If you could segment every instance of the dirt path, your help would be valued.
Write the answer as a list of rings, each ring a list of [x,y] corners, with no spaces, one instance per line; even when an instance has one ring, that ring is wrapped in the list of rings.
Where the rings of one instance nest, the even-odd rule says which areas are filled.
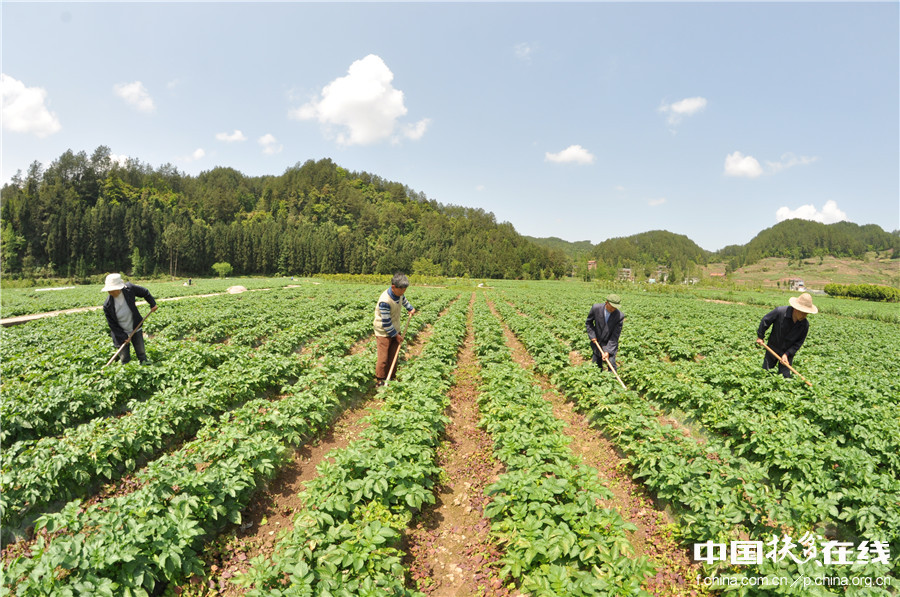
[[[451,420],[445,430],[445,438],[438,450],[438,463],[444,472],[443,482],[437,487],[437,503],[422,512],[406,535],[407,553],[404,564],[410,569],[415,588],[435,597],[510,595],[498,575],[501,552],[489,539],[490,523],[483,516],[483,509],[488,501],[483,489],[496,480],[503,470],[502,464],[492,456],[493,443],[488,433],[476,427],[480,417],[477,405],[480,368],[475,357],[470,301],[468,333],[459,357],[454,386],[449,390],[450,406],[447,413]]]
[[[67,314],[91,311],[102,309],[102,305],[82,307],[40,313],[30,314],[0,319],[0,326],[6,327],[17,325],[44,318]],[[156,303],[174,301],[191,298],[203,298],[231,294],[236,293],[225,291],[223,292],[181,296],[177,297],[157,298]],[[245,289],[240,292],[254,292],[272,290],[271,288],[265,288],[261,289]],[[144,306],[148,304],[146,301],[137,301],[136,306]],[[296,286],[286,286],[288,287],[297,287]]]
[[[653,595],[669,597],[685,597],[709,594],[693,581],[702,570],[691,562],[689,552],[677,544],[668,526],[673,522],[665,513],[654,506],[652,497],[632,478],[626,458],[612,443],[589,424],[588,420],[541,375],[532,373],[544,391],[544,398],[553,405],[554,415],[566,424],[564,433],[572,439],[571,450],[582,459],[585,464],[596,469],[600,480],[613,492],[614,498],[603,505],[617,511],[624,519],[637,527],[637,531],[628,536],[637,556],[644,555],[657,569],[657,574],[645,581],[643,588]],[[504,324],[504,332],[515,361],[533,373],[534,361],[523,345]],[[570,358],[580,362],[582,358],[570,354]]]

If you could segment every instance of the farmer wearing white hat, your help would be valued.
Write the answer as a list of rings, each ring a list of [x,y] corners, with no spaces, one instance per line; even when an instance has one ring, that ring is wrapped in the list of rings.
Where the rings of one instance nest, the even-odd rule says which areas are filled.
[[[616,294],[611,294],[606,297],[605,303],[593,304],[586,321],[586,331],[589,337],[593,354],[592,361],[602,369],[605,360],[612,369],[616,369],[616,357],[619,339],[622,329],[625,316],[620,310],[621,298]]]
[[[797,297],[789,298],[789,306],[778,307],[764,316],[761,321],[758,330],[756,343],[762,345],[767,344],[774,352],[781,355],[780,360],[767,351],[763,363],[763,369],[767,370],[773,368],[777,363],[779,372],[787,379],[792,376],[788,365],[792,365],[794,356],[804,343],[809,329],[808,314],[814,314],[818,312],[818,308],[813,305],[812,296],[808,293],[804,293]],[[768,342],[763,342],[766,331],[769,327],[773,327]]]
[[[119,273],[112,273],[107,276],[102,291],[110,294],[103,305],[103,310],[106,316],[114,346],[117,350],[141,322],[142,318],[135,304],[135,297],[145,298],[151,308],[151,312],[157,309],[156,302],[150,293],[146,288],[130,283],[125,283]],[[142,365],[149,364],[145,350],[142,330],[138,330],[132,337],[130,344],[134,346],[135,352]],[[118,358],[123,365],[130,361],[130,346],[119,352]]]

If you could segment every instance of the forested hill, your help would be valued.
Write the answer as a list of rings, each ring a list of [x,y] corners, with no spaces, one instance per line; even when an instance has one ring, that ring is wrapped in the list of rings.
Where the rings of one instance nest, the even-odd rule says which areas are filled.
[[[798,219],[792,219],[781,222],[770,228],[763,230],[746,245],[734,245],[723,248],[717,254],[718,259],[729,262],[734,269],[754,263],[766,257],[785,257],[797,260],[821,256],[830,256],[860,259],[869,251],[892,252],[893,257],[900,257],[900,232],[889,233],[875,224],[861,225],[844,221],[826,225],[822,223]]]
[[[612,238],[593,246],[589,241],[569,242],[556,238],[528,238],[541,245],[563,251],[585,274],[587,260],[596,260],[596,277],[613,278],[621,267],[632,268],[638,276],[653,277],[660,266],[666,268],[671,280],[697,275],[700,266],[715,262],[725,262],[733,269],[755,263],[766,257],[785,257],[796,260],[828,255],[839,257],[861,259],[868,252],[875,251],[896,258],[900,257],[900,232],[889,233],[876,225],[858,225],[847,221],[827,225],[806,220],[793,219],[781,222],[761,232],[745,245],[732,245],[715,252],[704,250],[686,236],[664,231],[652,231],[625,237]]]
[[[299,163],[278,176],[248,177],[234,169],[221,167],[190,177],[169,164],[155,169],[132,158],[124,166],[112,161],[109,149],[101,146],[91,155],[68,151],[45,168],[37,162],[2,188],[2,257],[4,274],[82,276],[119,270],[136,276],[168,272],[209,275],[215,262],[229,262],[237,274],[391,273],[395,271],[454,276],[525,278],[556,277],[566,274],[566,257],[560,252],[538,246],[517,233],[510,223],[497,223],[492,212],[437,203],[403,185],[363,172],[349,172],[327,159]]]
[[[611,238],[594,246],[591,257],[596,260],[598,273],[602,274],[604,269],[627,267],[639,270],[646,276],[654,276],[657,266],[665,266],[673,279],[682,279],[695,273],[698,266],[706,264],[711,254],[685,236],[662,230],[656,230],[625,237]]]
[[[539,238],[525,235],[524,237],[530,241],[543,247],[563,253],[570,258],[576,261],[583,259],[587,259],[591,253],[594,245],[588,240],[571,242],[555,237]]]

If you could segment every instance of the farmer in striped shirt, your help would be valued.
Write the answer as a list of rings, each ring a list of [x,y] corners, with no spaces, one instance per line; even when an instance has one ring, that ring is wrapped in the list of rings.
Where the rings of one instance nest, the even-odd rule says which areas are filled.
[[[396,273],[391,280],[391,286],[382,293],[376,306],[373,326],[377,344],[376,379],[376,385],[382,385],[388,375],[390,366],[398,350],[403,338],[398,328],[403,321],[403,308],[412,316],[416,311],[404,295],[409,285],[408,277],[401,273]]]

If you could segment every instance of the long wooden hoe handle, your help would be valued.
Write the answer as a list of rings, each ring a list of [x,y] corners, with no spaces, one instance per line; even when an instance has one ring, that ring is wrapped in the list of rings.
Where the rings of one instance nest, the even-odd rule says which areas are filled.
[[[394,357],[387,377],[384,385],[386,386],[390,380],[394,371],[399,356],[400,350],[399,345]],[[409,324],[411,320],[412,314],[410,313],[406,323],[402,334],[401,335],[405,337]]]
[[[781,356],[779,355],[764,342],[763,341],[762,346],[777,359],[780,364],[784,364],[781,360]],[[812,383],[803,376],[797,371],[789,364],[786,364],[787,368],[795,374],[799,376],[807,385],[811,387]]]
[[[143,324],[153,311],[150,311],[141,321],[137,327],[131,332],[126,340],[118,349],[110,359],[103,367],[104,368],[114,361],[118,356],[119,354],[130,342],[135,333],[141,329]]]
[[[607,364],[623,388],[627,390],[627,388],[624,383],[621,379],[616,370],[611,364],[607,356],[603,356],[603,351],[600,346],[596,339],[592,339],[592,341],[597,347],[600,352],[602,358]]]

